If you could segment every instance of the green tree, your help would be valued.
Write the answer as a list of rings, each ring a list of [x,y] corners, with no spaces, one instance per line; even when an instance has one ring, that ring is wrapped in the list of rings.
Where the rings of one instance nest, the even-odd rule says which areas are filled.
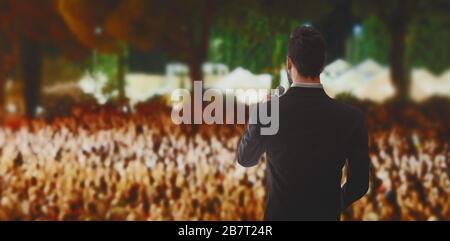
[[[244,67],[255,73],[268,72],[278,75],[281,66],[285,60],[287,50],[288,34],[274,33],[272,32],[268,23],[270,19],[266,16],[257,16],[256,13],[250,13],[254,15],[246,23],[253,32],[252,34],[243,35],[232,30],[224,29],[217,27],[214,28],[211,40],[211,45],[209,59],[211,61],[224,63],[233,68],[240,66]],[[292,26],[298,25],[298,23],[293,22]],[[274,81],[274,85],[278,85],[277,81]],[[280,79],[275,76],[275,80]]]
[[[450,22],[448,19],[430,18],[428,19],[421,19],[416,21],[412,26],[409,40],[408,55],[412,62],[412,66],[427,68],[436,74],[440,74],[450,67],[450,32],[447,30],[450,29]]]
[[[347,50],[346,57],[348,61],[354,64],[358,64],[366,59],[371,58],[380,63],[384,64],[388,64],[389,40],[388,34],[386,29],[382,22],[378,20],[375,16],[371,16],[363,21],[363,24],[360,26],[355,26],[353,35],[349,39],[347,45]]]
[[[114,77],[109,75],[110,80],[114,79],[115,85],[119,92],[119,99],[125,99],[125,84],[127,49],[127,44],[120,38],[113,33],[109,24],[117,18],[122,17],[116,13],[120,11],[120,7],[128,1],[121,0],[98,0],[94,1],[86,0],[58,0],[59,11],[70,29],[77,37],[80,41],[88,47],[94,50],[94,69],[98,61],[98,52],[109,55],[113,54],[117,55],[117,58],[110,58],[103,56],[103,60],[106,65],[110,64],[109,60],[115,60],[117,70]],[[129,29],[130,26],[123,26]]]
[[[0,21],[0,124],[2,123],[4,114],[5,96],[5,82],[12,70],[14,62],[18,59],[18,47],[13,47],[14,43],[17,43],[17,39],[13,39],[14,35],[12,33],[14,32],[12,28],[13,24],[12,23],[13,19],[9,11],[9,2],[2,0],[0,3],[0,14],[2,21]]]
[[[211,28],[214,18],[222,5],[226,4],[226,1],[210,0],[196,0],[192,1],[176,0],[161,1],[153,0],[129,0],[121,3],[108,22],[106,28],[112,35],[142,50],[148,50],[154,48],[163,50],[171,59],[180,61],[185,63],[189,66],[190,72],[190,76],[192,80],[203,80],[202,67],[202,63],[206,60],[209,47],[209,41]]]
[[[330,13],[335,5],[335,1],[319,0],[305,0],[301,1],[295,0],[286,1],[266,0],[251,0],[247,1],[230,1],[227,7],[235,10],[230,17],[221,19],[218,24],[225,32],[230,32],[231,38],[236,46],[226,46],[236,50],[232,51],[234,60],[228,60],[237,65],[242,65],[254,71],[258,72],[263,68],[274,76],[273,86],[279,85],[279,74],[287,52],[287,43],[290,31],[301,23],[309,22],[311,23]]]
[[[42,74],[43,57],[45,53],[45,47],[49,46],[53,46],[66,56],[73,58],[83,58],[86,53],[86,49],[81,46],[75,37],[67,27],[58,12],[54,0],[0,0],[1,12],[2,21],[0,25],[2,34],[10,49],[11,54],[9,60],[10,68],[16,68],[19,79],[23,80],[23,85],[26,113],[27,117],[33,117],[36,113],[36,107],[39,105]]]
[[[401,100],[406,100],[408,96],[410,84],[410,66],[406,60],[407,49],[406,47],[410,32],[411,25],[419,19],[430,18],[439,18],[448,19],[450,16],[448,12],[450,9],[450,2],[446,0],[436,0],[432,1],[420,0],[379,0],[375,1],[369,0],[364,1],[360,0],[355,0],[353,3],[353,10],[356,15],[366,17],[372,15],[377,16],[383,23],[388,31],[390,44],[389,51],[389,61],[391,72],[391,77],[397,89],[397,98]]]

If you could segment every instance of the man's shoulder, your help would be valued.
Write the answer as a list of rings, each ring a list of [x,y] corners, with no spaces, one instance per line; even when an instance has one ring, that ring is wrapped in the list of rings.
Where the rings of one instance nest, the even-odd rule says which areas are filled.
[[[321,98],[320,105],[326,109],[325,112],[330,110],[340,116],[346,116],[353,119],[357,118],[358,119],[364,119],[364,112],[357,107],[343,102],[332,98],[328,96]],[[290,110],[294,104],[297,108],[300,101],[304,103],[305,99],[299,99],[294,95],[285,94],[279,98],[279,104],[281,109],[286,109]],[[313,102],[309,103],[313,105],[318,103]]]
[[[354,115],[362,116],[363,115],[363,111],[359,108],[353,105],[346,103],[342,102],[338,100],[333,99],[332,101],[336,104],[337,108],[339,108],[347,113]]]
[[[348,117],[361,120],[362,119],[364,119],[364,113],[362,110],[355,106],[333,99],[332,100],[335,109],[336,108],[339,112],[340,114],[348,116]]]

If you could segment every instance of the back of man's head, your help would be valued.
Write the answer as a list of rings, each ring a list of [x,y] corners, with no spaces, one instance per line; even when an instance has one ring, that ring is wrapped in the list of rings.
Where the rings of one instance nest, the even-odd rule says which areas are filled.
[[[326,44],[324,39],[321,33],[314,28],[310,26],[300,26],[295,29],[291,34],[288,45],[288,55],[291,59],[293,64],[297,70],[300,75],[306,77],[319,77],[323,70],[326,59]]]

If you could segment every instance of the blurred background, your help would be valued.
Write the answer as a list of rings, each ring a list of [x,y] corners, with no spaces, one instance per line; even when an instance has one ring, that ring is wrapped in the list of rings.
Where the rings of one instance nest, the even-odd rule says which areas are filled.
[[[377,1],[325,0],[250,0],[246,1],[192,0],[0,0],[0,220],[262,220],[265,198],[265,159],[257,168],[245,169],[234,164],[236,146],[245,125],[173,125],[170,118],[172,91],[179,88],[191,88],[193,80],[202,80],[204,89],[273,88],[279,85],[288,86],[284,65],[290,31],[300,25],[312,25],[323,33],[328,45],[327,63],[321,79],[327,93],[332,97],[359,107],[366,113],[370,135],[371,183],[368,194],[343,213],[342,220],[450,220],[450,165],[449,161],[450,85],[450,2],[446,0],[381,0]]]

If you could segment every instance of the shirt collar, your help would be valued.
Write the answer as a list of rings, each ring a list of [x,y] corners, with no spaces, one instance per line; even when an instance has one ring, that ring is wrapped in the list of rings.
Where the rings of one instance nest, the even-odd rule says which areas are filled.
[[[295,81],[291,86],[291,87],[295,87],[310,88],[323,88],[323,85],[320,83],[297,83],[299,82],[295,83]]]

